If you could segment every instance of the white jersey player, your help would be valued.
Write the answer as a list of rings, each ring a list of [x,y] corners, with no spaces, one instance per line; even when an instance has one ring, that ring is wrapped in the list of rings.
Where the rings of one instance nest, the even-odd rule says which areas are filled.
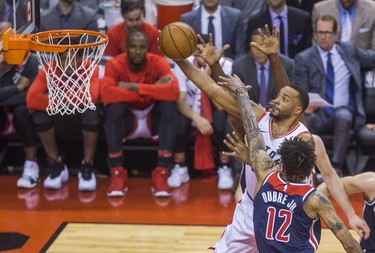
[[[215,252],[220,253],[248,253],[257,253],[253,223],[253,207],[254,191],[257,180],[255,174],[249,165],[245,165],[244,171],[246,180],[246,189],[241,201],[237,204],[231,224],[227,226],[220,241],[215,244]],[[284,140],[299,136],[306,133],[309,133],[308,129],[302,124],[298,122],[296,125],[287,132],[276,137],[272,133],[272,123],[274,119],[270,115],[270,113],[264,113],[258,122],[260,131],[264,139],[267,148],[267,152],[277,165],[279,163],[280,157],[277,151],[280,145]]]

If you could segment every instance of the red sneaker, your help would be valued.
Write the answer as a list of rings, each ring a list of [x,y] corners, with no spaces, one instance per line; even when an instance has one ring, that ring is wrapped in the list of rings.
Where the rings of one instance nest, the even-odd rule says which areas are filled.
[[[161,167],[157,167],[156,169],[152,171],[152,191],[155,197],[170,197],[171,195],[170,188],[168,185],[167,181],[169,174],[169,170],[166,168]]]
[[[127,191],[128,187],[127,186],[128,177],[127,172],[123,167],[116,167],[111,169],[111,181],[109,186],[107,190],[107,196],[110,197],[123,197]]]

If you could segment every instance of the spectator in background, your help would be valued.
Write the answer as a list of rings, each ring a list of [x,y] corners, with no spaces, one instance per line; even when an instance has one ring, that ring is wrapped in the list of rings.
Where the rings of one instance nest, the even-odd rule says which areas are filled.
[[[291,58],[303,50],[311,46],[312,27],[311,22],[311,17],[309,13],[293,7],[287,6],[285,0],[269,0],[267,9],[249,17],[245,41],[245,48],[248,52],[251,39],[252,33],[256,28],[263,27],[265,23],[270,27],[276,26],[280,33],[279,37],[280,41],[279,52]]]
[[[30,115],[26,105],[26,97],[27,91],[30,85],[34,80],[38,73],[38,60],[30,53],[28,53],[23,63],[19,65],[12,66],[10,70],[0,78],[0,108],[5,109],[3,113],[11,113],[13,116],[13,124],[22,142],[25,155],[25,159],[22,176],[17,180],[17,187],[24,188],[33,188],[36,186],[39,179],[39,167],[37,161],[37,151],[38,137],[34,129]],[[0,32],[12,27],[9,22],[0,22]]]
[[[331,133],[334,135],[333,146],[333,154],[331,158],[332,165],[340,176],[343,167],[349,141],[351,128],[356,130],[365,125],[365,117],[362,96],[362,83],[361,68],[375,67],[375,52],[371,51],[365,51],[357,47],[352,42],[342,43],[338,42],[339,34],[337,20],[332,16],[328,15],[317,18],[315,25],[314,38],[317,44],[295,56],[295,84],[304,87],[309,93],[317,93],[335,107],[330,107],[310,108],[309,112],[306,111],[305,117],[309,130],[315,134]]]
[[[97,13],[92,9],[83,5],[75,0],[58,0],[58,4],[52,7],[41,14],[40,30],[42,31],[53,30],[70,29],[89,30],[98,31],[98,26],[97,21],[99,17]]]
[[[146,23],[143,19],[144,9],[144,5],[141,1],[137,0],[121,0],[121,11],[124,21],[120,23],[109,29],[107,33],[109,38],[109,41],[104,53],[104,55],[111,56],[116,56],[126,51],[126,44],[129,33],[136,31],[141,31],[147,36],[148,40],[148,49],[150,53],[157,54],[163,56],[162,52],[158,49],[157,39],[159,35],[158,29],[150,24]]]
[[[233,7],[240,10],[242,13],[242,18],[246,29],[249,17],[257,13],[262,10],[265,6],[266,2],[265,0],[219,0],[220,5]]]
[[[100,4],[104,2],[106,2],[106,0],[77,0],[77,2],[81,3],[81,4],[94,10],[99,16],[103,18],[103,9],[100,8]],[[40,7],[42,12],[52,8],[56,5],[58,4],[58,0],[40,0]]]
[[[375,2],[371,0],[331,0],[327,0],[316,4],[314,6],[312,17],[314,22],[316,18],[325,15],[332,15],[337,20],[339,35],[338,40],[342,42],[351,41],[360,48],[365,49],[370,49],[375,50],[375,16],[373,15],[375,12]]]
[[[129,34],[126,43],[126,52],[111,59],[106,63],[105,75],[102,80],[101,98],[106,107],[105,125],[104,126],[108,151],[108,161],[111,177],[111,182],[107,191],[107,196],[111,197],[124,196],[127,189],[127,172],[124,167],[122,143],[124,138],[130,139],[138,137],[146,137],[159,136],[158,160],[156,168],[152,172],[152,191],[156,197],[167,197],[171,196],[169,187],[167,183],[169,172],[173,165],[173,149],[175,142],[177,122],[177,107],[176,102],[179,95],[178,83],[167,60],[163,57],[148,52],[148,42],[146,34],[140,31],[136,31]]]
[[[234,61],[233,66],[233,74],[236,74],[245,84],[251,84],[252,87],[249,91],[249,96],[251,100],[265,108],[269,101],[275,97],[278,93],[271,73],[269,60],[267,56],[255,47],[250,45],[251,51]],[[282,64],[291,83],[293,83],[294,73],[294,62],[288,57],[283,55],[279,55],[281,63]],[[248,43],[255,42],[259,45],[263,45],[263,41],[257,29],[255,29],[252,33],[251,41]]]
[[[44,180],[44,188],[56,190],[61,189],[64,183],[68,181],[69,177],[69,173],[58,148],[55,133],[55,126],[56,122],[69,122],[71,115],[58,115],[52,116],[48,115],[46,111],[49,101],[47,83],[47,78],[45,69],[41,69],[37,77],[30,88],[27,97],[27,106],[32,112],[32,118],[34,125],[44,149],[49,159],[49,163],[50,169],[48,177]],[[92,191],[96,190],[96,180],[93,167],[93,163],[96,147],[97,137],[102,125],[102,120],[101,113],[99,109],[94,110],[88,109],[81,113],[77,114],[81,121],[81,127],[83,138],[83,155],[82,164],[78,174],[78,187],[79,191]],[[73,55],[71,51],[68,50],[59,54],[60,58],[61,68],[57,68],[55,74],[61,77],[61,85],[70,86],[72,81],[63,81],[65,76],[75,80],[80,80],[81,76],[87,68],[81,68],[76,72],[77,65],[81,64],[82,56],[79,52]],[[94,105],[98,102],[100,87],[99,88],[98,68],[96,68],[90,80],[90,94]],[[73,91],[78,98],[85,95],[78,95],[84,91],[75,89]],[[70,43],[63,41],[60,44]],[[53,67],[57,62],[52,62]],[[71,42],[75,42],[72,37]],[[81,106],[78,102],[77,106]],[[91,64],[87,61],[86,64]],[[48,68],[47,65],[43,68]]]
[[[345,187],[345,190],[348,195],[359,193],[364,193],[364,200],[363,217],[372,229],[370,233],[370,237],[367,239],[361,237],[360,241],[360,245],[364,252],[375,252],[375,233],[374,229],[375,225],[375,172],[366,172],[353,176],[345,177],[341,179],[342,182]],[[325,183],[321,183],[317,189],[322,192],[328,196],[330,196],[330,193]]]
[[[201,6],[197,9],[190,12],[185,13],[180,16],[180,20],[190,25],[194,29],[197,34],[207,34],[212,33],[213,35],[214,43],[217,48],[222,48],[223,45],[228,44],[232,46],[225,52],[224,56],[233,59],[233,60],[244,54],[244,37],[245,27],[242,21],[242,16],[241,11],[231,7],[219,5],[219,0],[202,0]]]
[[[194,128],[195,145],[194,154],[195,161],[194,166],[196,170],[202,171],[203,177],[207,178],[214,175],[215,162],[213,153],[212,138],[213,137],[218,148],[219,154],[219,167],[217,171],[218,179],[218,188],[221,190],[231,190],[234,184],[232,167],[228,156],[222,154],[221,151],[227,150],[222,141],[227,133],[233,131],[227,120],[227,113],[221,107],[211,103],[207,95],[201,92],[199,88],[187,78],[178,65],[175,65],[174,72],[177,78],[180,89],[180,95],[177,104],[180,113],[178,123],[179,128],[174,152],[175,165],[168,180],[169,187],[177,188],[189,180],[188,168],[186,164],[186,140]],[[195,66],[206,72],[209,75],[211,75],[209,67],[202,58],[191,56],[187,59]],[[225,74],[231,74],[232,68],[232,61],[224,57],[220,59],[220,64],[224,70]],[[207,44],[209,41],[208,35],[200,35]],[[198,40],[198,48],[203,46]]]
[[[16,31],[18,29],[26,23],[26,2],[21,0],[16,0],[15,3],[15,7],[13,4],[13,0],[4,0],[0,1],[0,22],[9,22]]]
[[[286,4],[289,6],[293,7],[298,8],[307,12],[311,14],[315,3],[319,2],[323,0],[286,0]]]

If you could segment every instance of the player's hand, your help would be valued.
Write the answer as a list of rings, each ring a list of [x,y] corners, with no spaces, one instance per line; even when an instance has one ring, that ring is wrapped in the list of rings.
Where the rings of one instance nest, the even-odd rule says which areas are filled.
[[[249,162],[249,158],[246,145],[245,144],[235,132],[233,130],[232,135],[228,134],[226,135],[226,139],[224,139],[224,144],[233,152],[227,152],[223,151],[222,154],[225,155],[233,157],[237,159],[243,163],[247,163]]]
[[[271,33],[267,24],[266,23],[264,32],[259,28],[258,27],[258,31],[263,41],[263,42],[260,46],[259,44],[255,42],[251,42],[251,46],[255,46],[258,50],[267,55],[276,54],[278,54],[279,44],[279,31],[277,30],[275,25],[273,26],[272,33]]]
[[[198,114],[193,117],[193,121],[194,121],[199,132],[203,135],[209,135],[213,134],[213,130],[212,126],[208,120],[200,115],[199,116]]]
[[[220,80],[217,84],[233,94],[236,94],[236,90],[239,88],[244,88],[248,90],[246,91],[250,90],[251,86],[250,85],[246,86],[240,79],[237,75],[234,74],[233,76],[228,75],[227,77],[219,76]]]
[[[16,85],[18,90],[19,91],[23,91],[28,88],[30,84],[30,80],[27,77],[21,76],[18,80]]]
[[[202,47],[198,46],[196,52],[192,55],[202,58],[210,67],[212,66],[219,61],[226,50],[230,47],[228,44],[223,46],[222,50],[217,50],[213,44],[213,38],[211,32],[209,35],[209,43],[206,44],[201,36],[198,33],[197,37],[200,41],[202,45]]]
[[[370,229],[368,225],[365,220],[356,215],[355,215],[349,219],[349,223],[350,227],[354,229],[357,233],[359,236],[363,236],[364,239],[368,239],[370,235]]]

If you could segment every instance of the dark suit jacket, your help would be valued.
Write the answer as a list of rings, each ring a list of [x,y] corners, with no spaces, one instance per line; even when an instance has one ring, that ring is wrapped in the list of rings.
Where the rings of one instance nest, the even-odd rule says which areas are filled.
[[[75,1],[75,5],[72,10],[71,15],[70,21],[70,25],[69,29],[89,30],[98,31],[98,27],[97,23],[98,15],[93,9],[86,7],[79,3]],[[60,14],[58,5],[56,5],[42,13],[41,18],[40,27],[41,25],[41,31],[54,30],[61,30],[60,22],[60,18],[59,14]]]
[[[246,85],[251,85],[252,87],[249,92],[250,99],[259,104],[259,93],[260,93],[258,81],[258,73],[256,64],[254,59],[251,54],[252,53],[247,53],[239,58],[233,63],[232,70],[232,74],[236,74]],[[283,66],[288,76],[291,83],[293,82],[294,74],[294,61],[286,56],[280,55],[280,59]],[[269,79],[267,95],[267,100],[269,101],[274,98],[277,93],[273,78],[272,79],[271,71],[269,71]]]
[[[355,127],[358,128],[364,125],[366,121],[363,103],[362,78],[361,69],[366,68],[371,68],[375,67],[375,51],[368,50],[368,51],[356,47],[352,42],[342,43],[338,42],[336,45],[338,53],[339,53],[346,65],[351,75],[349,92],[353,100],[354,98],[356,103],[354,108],[352,108],[355,113]],[[317,45],[316,45],[302,52],[295,57],[295,84],[304,87],[308,92],[315,93],[319,93],[322,98],[326,98],[325,91],[325,86],[326,74],[323,63],[318,50]]]
[[[294,58],[295,55],[307,48],[311,46],[312,32],[312,28],[311,17],[309,13],[305,11],[292,7],[288,6],[288,47],[289,57]],[[245,42],[245,50],[249,52],[249,44],[251,40],[251,35],[254,30],[258,28],[263,28],[266,23],[272,29],[272,22],[269,10],[269,8],[265,10],[254,15],[249,18],[246,35]]]
[[[241,11],[231,7],[225,6],[221,6],[222,33],[222,37],[223,45],[228,44],[230,45],[230,48],[225,52],[224,56],[233,59],[235,59],[244,54],[244,41],[245,27],[242,21]],[[197,34],[201,34],[201,12],[202,6],[195,10],[181,15],[180,20],[190,25],[194,29]]]

